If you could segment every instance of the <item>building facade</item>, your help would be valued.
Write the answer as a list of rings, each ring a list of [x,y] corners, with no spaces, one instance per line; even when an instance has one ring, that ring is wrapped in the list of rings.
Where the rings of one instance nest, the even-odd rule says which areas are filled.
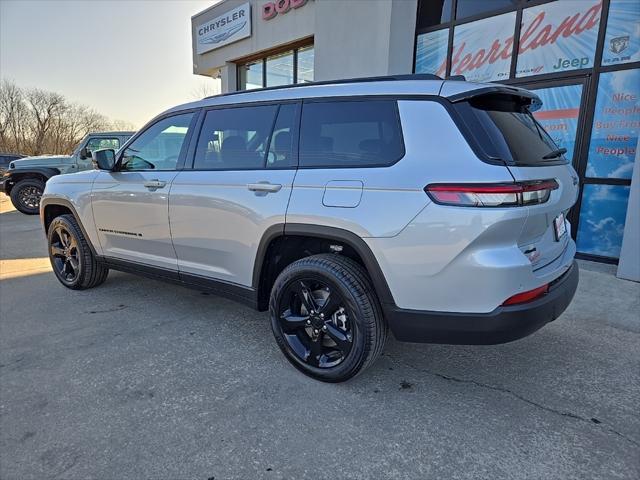
[[[581,179],[581,194],[569,217],[581,257],[620,264],[621,275],[636,279],[640,270],[638,175],[632,180],[640,130],[640,0],[225,0],[192,17],[194,73],[221,79],[222,92],[343,78],[414,73],[433,73],[443,78],[463,74],[468,81],[509,83],[533,90],[543,99],[543,108],[535,114],[561,147],[565,147]]]

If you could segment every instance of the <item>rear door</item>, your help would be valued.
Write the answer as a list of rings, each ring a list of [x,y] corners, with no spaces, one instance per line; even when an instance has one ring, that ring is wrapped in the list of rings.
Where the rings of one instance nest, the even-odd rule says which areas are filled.
[[[471,98],[457,106],[465,116],[474,120],[482,129],[484,138],[479,142],[489,157],[505,162],[515,182],[531,182],[553,180],[557,181],[558,188],[552,190],[548,201],[528,206],[528,217],[519,238],[519,246],[531,261],[535,271],[561,259],[571,241],[566,215],[577,199],[578,191],[578,176],[566,158],[565,151],[556,144],[530,110],[531,99],[497,93],[490,93]]]
[[[169,202],[169,212],[173,242],[181,275],[188,281],[195,283],[212,279],[248,286],[252,286],[252,276],[258,245],[267,229],[275,225],[283,226],[297,164],[297,126],[300,106],[297,102],[277,104],[269,104],[216,108],[205,112],[200,131],[194,146],[193,167],[179,173],[172,184]]]

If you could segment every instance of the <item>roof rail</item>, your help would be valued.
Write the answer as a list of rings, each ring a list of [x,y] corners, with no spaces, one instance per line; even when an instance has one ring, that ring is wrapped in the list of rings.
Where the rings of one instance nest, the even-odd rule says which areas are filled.
[[[260,92],[277,90],[310,86],[335,85],[341,84],[362,83],[372,82],[391,81],[418,80],[442,80],[442,78],[433,74],[403,74],[399,75],[366,77],[343,79],[334,80],[316,81],[312,82],[268,87],[250,90],[242,90],[204,97],[204,99],[216,98],[221,97],[252,92]]]

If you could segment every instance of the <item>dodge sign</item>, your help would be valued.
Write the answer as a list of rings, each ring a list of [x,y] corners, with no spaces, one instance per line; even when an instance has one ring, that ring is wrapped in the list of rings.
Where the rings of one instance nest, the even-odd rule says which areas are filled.
[[[244,38],[251,36],[251,15],[250,4],[246,3],[229,11],[222,15],[198,25],[196,29],[196,51],[199,54],[215,49]]]

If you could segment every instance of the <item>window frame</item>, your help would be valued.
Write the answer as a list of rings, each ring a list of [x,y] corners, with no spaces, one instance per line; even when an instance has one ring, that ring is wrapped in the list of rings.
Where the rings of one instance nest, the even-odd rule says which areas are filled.
[[[288,99],[286,100],[261,101],[231,104],[227,104],[203,107],[195,127],[195,132],[191,139],[184,169],[191,171],[256,171],[289,170],[296,170],[299,166],[299,131],[302,107],[302,99]],[[207,113],[211,111],[253,107],[262,106],[270,106],[274,105],[278,107],[270,128],[267,143],[267,148],[263,164],[261,168],[195,168],[195,157],[202,130]],[[277,121],[281,106],[287,104],[292,104],[296,105],[296,109],[292,129],[292,161],[289,166],[267,168],[267,156],[275,126]]]
[[[406,155],[406,149],[398,102],[402,100],[402,96],[394,95],[368,95],[357,97],[321,97],[307,98],[303,99],[298,132],[298,169],[352,169],[385,168],[391,167],[401,161]],[[399,131],[399,138],[401,150],[399,157],[393,161],[385,164],[370,164],[348,165],[332,165],[330,164],[313,166],[311,165],[302,165],[300,161],[301,155],[300,151],[302,131],[302,121],[305,104],[314,103],[333,103],[356,102],[370,102],[372,101],[390,101],[394,103],[394,111],[397,124]],[[428,99],[428,96],[423,96],[424,99]]]
[[[84,147],[84,148],[88,148],[89,145],[92,140],[116,140],[118,144],[118,147],[113,149],[116,151],[120,149],[124,143],[121,141],[121,137],[113,136],[93,136],[88,139]],[[113,148],[111,147],[101,147],[104,148]],[[98,150],[100,149],[102,148],[98,148]],[[94,150],[89,150],[92,151]]]
[[[183,170],[188,149],[191,142],[191,138],[198,119],[201,108],[192,108],[160,115],[154,118],[145,125],[122,145],[118,151],[119,152],[115,163],[113,171],[121,173],[152,172],[159,172],[178,171]],[[188,127],[187,133],[181,147],[175,169],[165,170],[147,169],[133,170],[121,170],[124,154],[131,144],[147,131],[158,123],[169,118],[182,115],[192,112],[193,116]]]
[[[267,59],[276,56],[289,53],[293,54],[293,83],[290,85],[298,85],[298,51],[309,48],[316,48],[312,38],[305,38],[305,39],[288,44],[276,49],[256,55],[249,56],[242,59],[235,60],[236,70],[236,91],[247,91],[257,90],[261,88],[266,88],[267,68]],[[242,88],[240,69],[251,63],[260,63],[262,66],[262,73],[261,86],[257,88],[251,89]]]

